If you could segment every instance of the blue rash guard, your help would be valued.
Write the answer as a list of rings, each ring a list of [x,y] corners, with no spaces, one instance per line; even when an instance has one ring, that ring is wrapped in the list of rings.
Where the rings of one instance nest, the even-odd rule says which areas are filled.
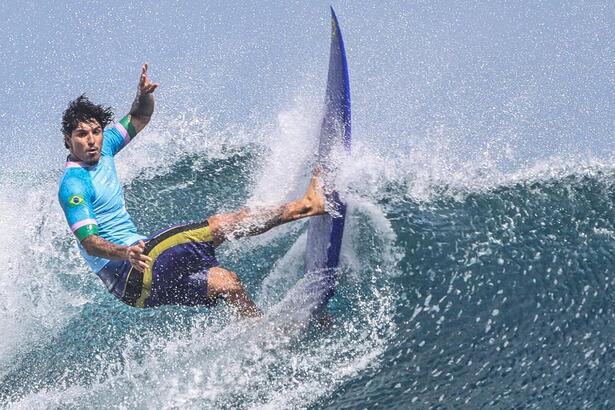
[[[184,305],[188,306],[211,305],[217,299],[208,294],[208,272],[211,267],[218,266],[212,234],[206,221],[169,227],[147,238],[138,233],[125,207],[123,191],[117,175],[113,158],[136,134],[134,127],[130,124],[128,117],[124,117],[120,122],[104,132],[100,158],[98,164],[90,165],[80,162],[67,162],[59,187],[59,200],[71,230],[75,234],[82,255],[90,267],[100,278],[112,294],[128,305],[141,308],[165,305]],[[113,243],[126,246],[143,239],[145,243],[145,252],[152,260],[147,269],[141,272],[133,268],[127,260],[111,260],[89,255],[81,245],[81,241],[91,235],[97,235]]]
[[[110,260],[88,254],[82,246],[81,241],[91,235],[97,235],[113,243],[126,246],[146,237],[139,234],[126,209],[123,191],[117,174],[113,157],[137,134],[127,115],[111,128],[104,131],[100,161],[94,165],[88,165],[82,162],[67,162],[60,182],[58,198],[71,230],[75,234],[82,255],[91,269],[96,272],[110,290],[116,284],[110,283],[109,278],[105,277],[101,273]]]

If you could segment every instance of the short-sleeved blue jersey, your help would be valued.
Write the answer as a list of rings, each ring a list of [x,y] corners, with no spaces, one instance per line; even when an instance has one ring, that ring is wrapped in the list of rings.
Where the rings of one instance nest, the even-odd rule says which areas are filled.
[[[82,162],[67,162],[64,173],[60,181],[58,198],[71,230],[77,238],[81,253],[92,270],[98,273],[110,260],[90,255],[85,251],[80,242],[89,235],[95,234],[111,242],[122,245],[130,245],[145,237],[139,234],[126,209],[123,190],[117,175],[113,157],[134,137],[134,129],[125,117],[111,128],[104,131],[100,161],[94,165],[89,165]]]

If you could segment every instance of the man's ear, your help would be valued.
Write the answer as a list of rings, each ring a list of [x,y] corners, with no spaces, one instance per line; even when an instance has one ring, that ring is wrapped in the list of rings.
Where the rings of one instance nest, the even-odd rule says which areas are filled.
[[[68,144],[70,137],[69,135],[64,135],[64,143],[66,148],[69,149],[70,149],[69,142]]]

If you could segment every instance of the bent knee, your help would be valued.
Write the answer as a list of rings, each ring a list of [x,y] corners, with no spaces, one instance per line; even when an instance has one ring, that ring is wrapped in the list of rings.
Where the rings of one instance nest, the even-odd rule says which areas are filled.
[[[227,239],[227,231],[232,224],[232,218],[227,214],[217,214],[219,215],[214,215],[207,218],[208,227],[213,239],[214,246],[218,246],[222,243]]]
[[[208,275],[208,288],[210,292],[215,294],[234,293],[242,290],[241,282],[237,274],[231,271],[219,267],[210,268]]]
[[[217,246],[224,241],[224,236],[221,227],[221,219],[218,215],[214,215],[207,218],[208,228],[213,238],[213,241],[216,247]]]

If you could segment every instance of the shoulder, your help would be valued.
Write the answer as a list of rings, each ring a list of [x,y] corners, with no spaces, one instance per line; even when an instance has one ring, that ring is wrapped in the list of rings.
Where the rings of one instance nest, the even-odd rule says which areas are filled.
[[[102,151],[103,155],[113,156],[129,143],[131,137],[129,133],[123,125],[119,122],[104,130],[103,146]]]
[[[119,139],[123,141],[126,139],[128,139],[127,135],[128,135],[124,128],[118,123],[117,123],[113,125],[104,130],[103,135],[104,133],[104,137],[108,137],[115,138]]]
[[[67,200],[70,196],[77,195],[84,195],[89,194],[89,188],[91,185],[90,176],[86,169],[79,167],[72,168],[66,168],[60,180],[58,191],[58,196],[61,202]]]

